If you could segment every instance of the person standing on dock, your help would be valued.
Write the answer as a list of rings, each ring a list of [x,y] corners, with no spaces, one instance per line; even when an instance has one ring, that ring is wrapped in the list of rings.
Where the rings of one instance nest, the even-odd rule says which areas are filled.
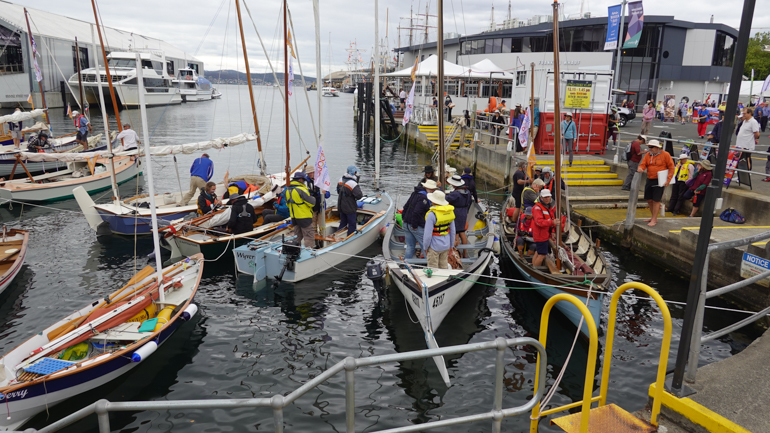
[[[736,134],[737,137],[735,147],[751,151],[755,150],[760,134],[760,126],[758,121],[753,116],[753,109],[749,107],[743,109],[741,120],[737,125]],[[748,170],[751,170],[751,154],[747,152],[741,152],[740,159],[747,161],[748,166]]]
[[[452,108],[454,108],[454,105],[452,100],[450,96],[445,92],[445,96],[444,105],[446,114],[446,118],[447,122],[452,122]]]
[[[501,115],[499,110],[495,110],[494,115],[491,120],[491,125],[493,129],[493,136],[491,139],[491,144],[495,145],[499,144],[499,137],[501,132],[505,126],[505,118]]]
[[[20,143],[23,137],[22,128],[22,121],[17,122],[8,122],[8,127],[11,136],[13,140],[14,148],[16,150],[20,149]],[[16,107],[15,112],[21,112],[20,108]]]
[[[698,121],[697,126],[697,131],[698,135],[701,139],[705,138],[706,132],[707,127],[710,115],[708,110],[705,104],[702,104],[698,111],[697,117]]]
[[[407,94],[403,88],[401,88],[399,94],[399,96],[401,111],[405,110]]]
[[[347,226],[347,235],[349,236],[355,232],[357,227],[356,220],[358,206],[357,201],[363,198],[363,194],[357,182],[357,175],[358,170],[353,164],[347,168],[347,172],[342,176],[337,185],[338,201],[337,207],[339,211],[340,219],[338,231],[343,231]]]
[[[447,269],[449,250],[454,247],[455,233],[455,221],[454,207],[449,204],[445,199],[445,195],[440,189],[426,195],[433,205],[427,213],[425,217],[425,229],[423,239],[423,246],[426,252],[427,262],[428,268]]]
[[[613,142],[613,147],[610,148],[610,150],[614,150],[617,146],[618,126],[619,118],[617,113],[618,111],[618,107],[612,105],[611,109],[611,113],[608,118],[608,142],[611,135]]]
[[[296,172],[289,186],[286,191],[286,199],[293,225],[297,243],[303,245],[307,248],[313,248],[315,244],[315,233],[313,229],[313,208],[316,203],[316,199],[311,195],[305,184],[305,176],[303,172]]]
[[[632,141],[626,156],[628,168],[628,174],[622,186],[621,190],[626,191],[630,191],[633,178],[641,161],[643,154],[647,152],[647,150],[642,151],[641,144],[646,144],[646,139],[641,135],[639,135],[636,140]]]
[[[655,118],[656,112],[653,101],[648,101],[648,102],[643,111],[643,119],[641,131],[641,135],[645,135],[649,134],[650,127],[653,119]]]
[[[88,134],[92,132],[92,127],[90,123],[86,117],[76,110],[72,112],[74,120],[74,125],[77,129],[77,133],[75,141],[80,144],[86,149],[88,148]]]
[[[694,177],[695,167],[688,153],[682,153],[676,166],[675,173],[673,178],[674,182],[672,186],[671,194],[667,208],[674,216],[679,214],[682,204],[686,199],[684,198],[685,194],[688,189],[686,182]]]
[[[575,150],[574,148],[575,144],[575,140],[577,137],[576,127],[571,113],[565,113],[565,120],[560,123],[561,130],[565,145],[569,153],[569,166],[571,167],[573,163],[573,154]]]
[[[644,199],[647,200],[651,213],[651,218],[645,221],[651,227],[656,225],[665,186],[669,184],[674,174],[674,164],[671,155],[667,152],[663,152],[661,143],[657,140],[653,139],[648,143],[649,151],[644,157],[637,170],[640,173],[647,171],[647,180],[644,193]],[[658,173],[664,170],[668,170],[668,176],[662,186],[659,186]]]
[[[414,190],[405,204],[402,210],[402,225],[404,229],[405,245],[406,243],[405,259],[415,258],[416,246],[419,242],[424,255],[426,251],[423,244],[425,221],[425,216],[430,209],[431,204],[427,197],[427,195],[435,191],[438,187],[435,181],[429,179],[414,188]]]
[[[213,163],[210,159],[208,154],[204,153],[202,156],[194,160],[190,170],[191,177],[190,182],[190,190],[183,196],[181,201],[178,204],[178,206],[185,206],[200,188],[204,188],[213,175],[213,171],[214,167]]]

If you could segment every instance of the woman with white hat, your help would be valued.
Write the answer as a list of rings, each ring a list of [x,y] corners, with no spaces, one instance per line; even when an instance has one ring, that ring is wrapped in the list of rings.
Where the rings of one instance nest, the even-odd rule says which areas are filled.
[[[680,155],[679,160],[676,166],[673,181],[670,199],[667,208],[674,216],[678,215],[682,204],[686,200],[683,197],[688,189],[686,182],[694,177],[695,169],[695,164],[690,159],[689,154],[685,152]]]
[[[662,198],[665,186],[669,184],[674,174],[674,164],[671,155],[667,152],[662,152],[662,144],[657,140],[653,139],[648,143],[649,151],[645,155],[637,170],[640,173],[647,171],[647,181],[645,185],[644,198],[648,203],[651,214],[651,218],[647,220],[649,226],[656,226],[658,215],[660,208],[660,202]],[[668,174],[663,186],[659,186],[658,173],[664,170],[668,170]]]
[[[428,268],[446,269],[448,262],[448,252],[454,246],[455,232],[455,221],[454,207],[447,202],[444,194],[440,189],[426,195],[428,199],[433,205],[427,213],[425,219],[426,220],[423,241],[423,246],[426,252]]]
[[[565,120],[561,122],[560,126],[563,139],[564,139],[565,145],[569,153],[569,165],[571,168],[573,161],[574,142],[577,137],[575,123],[573,122],[572,113],[568,112],[565,115]]]

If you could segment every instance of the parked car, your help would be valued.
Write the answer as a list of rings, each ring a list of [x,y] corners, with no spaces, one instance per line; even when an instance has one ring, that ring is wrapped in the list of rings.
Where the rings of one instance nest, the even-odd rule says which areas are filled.
[[[618,126],[622,127],[626,126],[627,122],[633,120],[636,116],[636,112],[632,110],[625,107],[621,107],[621,104],[617,102],[630,98],[628,97],[637,94],[633,92],[628,92],[618,89],[613,89],[612,94],[617,106],[619,119]]]

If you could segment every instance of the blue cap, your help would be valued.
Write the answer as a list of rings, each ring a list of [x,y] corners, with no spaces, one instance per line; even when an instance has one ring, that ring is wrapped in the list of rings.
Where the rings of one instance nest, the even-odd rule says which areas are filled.
[[[355,165],[351,165],[347,167],[347,173],[350,175],[355,175],[358,170]]]
[[[304,172],[300,171],[296,172],[295,172],[293,176],[294,179],[305,179],[306,177]]]

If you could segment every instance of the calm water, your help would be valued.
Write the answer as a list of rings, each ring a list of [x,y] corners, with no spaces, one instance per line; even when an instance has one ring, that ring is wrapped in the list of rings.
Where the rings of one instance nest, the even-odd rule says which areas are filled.
[[[255,290],[247,277],[236,278],[231,261],[207,265],[196,299],[201,308],[196,320],[185,325],[154,355],[127,376],[39,415],[30,426],[38,428],[102,397],[114,401],[268,397],[289,392],[347,356],[364,357],[425,348],[422,331],[408,316],[403,298],[393,286],[382,301],[363,272],[364,259],[353,259],[340,266],[343,271],[330,271],[309,282]],[[153,247],[150,237],[96,239],[73,200],[52,204],[52,209],[15,205],[0,208],[2,223],[33,231],[24,271],[0,298],[0,347],[5,353],[56,319],[124,284],[135,268],[145,267]],[[430,359],[359,370],[357,374],[357,431],[372,431],[489,410],[493,402],[494,354],[481,352],[446,358],[453,384],[447,389]],[[486,277],[455,308],[435,336],[441,346],[488,341],[498,337],[537,336],[544,300],[530,290],[516,290],[516,284],[496,277],[521,278],[495,263]],[[662,324],[656,309],[645,300],[621,303],[609,398],[630,411],[643,408],[647,389],[655,377]],[[151,142],[156,145],[178,144],[253,131],[246,87],[222,86],[223,100],[148,109]],[[113,432],[154,432],[273,431],[271,410],[119,412],[110,416]],[[325,146],[333,183],[351,163],[360,168],[364,192],[373,190],[374,149],[367,137],[357,137],[352,117],[352,94],[323,99]],[[286,427],[294,431],[344,431],[344,376],[340,376],[304,396],[286,411]],[[607,247],[617,283],[639,279],[657,289],[666,300],[684,301],[687,283],[618,249]],[[270,172],[280,172],[285,164],[281,99],[272,87],[258,87],[257,104],[265,154]],[[402,203],[419,177],[426,158],[410,153],[405,160],[403,147],[385,142],[382,149],[382,186]],[[535,357],[530,349],[520,348],[507,352],[504,407],[522,405],[531,394]],[[211,153],[217,181],[226,174],[252,173],[258,165],[255,142]],[[559,374],[576,330],[555,312],[549,339],[549,379]],[[587,344],[580,342],[552,404],[567,403],[581,398]],[[704,348],[702,363],[723,359],[745,347],[755,335],[733,334]],[[316,148],[304,93],[297,92],[291,107],[313,162]],[[156,187],[160,192],[179,190],[172,158],[155,158]],[[710,310],[706,315],[707,329],[716,329],[743,316]],[[296,132],[291,129],[291,166],[296,166],[306,154]],[[189,165],[197,155],[177,156],[182,186],[187,187]],[[71,122],[61,111],[51,113],[58,133],[71,132]],[[527,430],[528,416],[505,420],[505,431]],[[65,430],[72,432],[96,432],[94,416]],[[122,196],[145,192],[145,180],[123,184]],[[684,308],[671,304],[676,345]],[[489,422],[451,429],[458,432],[489,431]],[[121,111],[121,121],[130,121],[139,131],[139,112]],[[361,254],[374,257],[381,252],[379,242]],[[101,115],[94,112],[94,130],[102,130]],[[499,196],[488,196],[489,205],[497,208]],[[542,421],[541,431],[553,431]],[[315,108],[315,92],[309,94]]]

